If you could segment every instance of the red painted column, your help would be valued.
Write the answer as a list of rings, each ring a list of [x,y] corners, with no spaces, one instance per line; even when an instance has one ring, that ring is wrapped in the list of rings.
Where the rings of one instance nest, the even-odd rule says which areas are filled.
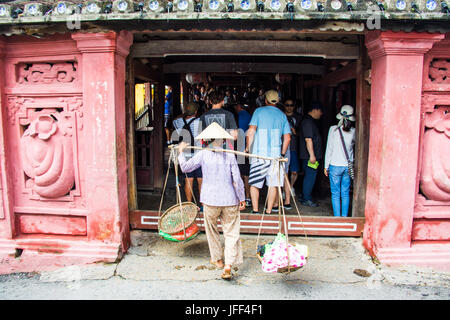
[[[5,112],[5,108],[3,108],[4,102],[5,100],[3,91],[4,85],[4,50],[6,45],[4,40],[0,38],[0,107],[2,107],[0,111],[0,156],[0,238],[6,238],[10,239],[12,235],[11,225],[8,212],[8,200],[7,191],[6,176],[7,176],[5,168],[6,168],[5,153],[4,125]]]
[[[372,60],[372,71],[370,131],[369,156],[365,215],[366,219],[364,234],[364,245],[371,253],[376,255],[377,251],[382,248],[403,248],[411,246],[411,236],[416,187],[419,146],[422,81],[424,54],[432,47],[435,42],[440,40],[445,36],[438,34],[371,31],[367,34],[366,41],[369,56]]]
[[[14,232],[14,222],[11,216],[13,209],[12,201],[11,178],[8,172],[11,172],[11,168],[6,159],[7,149],[7,141],[6,132],[8,113],[6,106],[5,83],[6,72],[5,63],[5,53],[7,46],[7,42],[5,38],[0,38],[0,239],[12,239]],[[11,254],[13,251],[9,248],[5,248],[0,245],[0,254]]]
[[[71,35],[82,55],[82,78],[83,104],[86,108],[85,121],[91,125],[90,129],[84,131],[85,141],[89,141],[88,145],[83,146],[84,160],[86,167],[86,185],[88,197],[87,201],[90,212],[87,218],[88,230],[88,240],[100,240],[106,242],[122,243],[122,252],[129,247],[128,201],[127,194],[126,124],[125,119],[125,60],[132,42],[132,34],[128,32],[110,33],[79,33]]]

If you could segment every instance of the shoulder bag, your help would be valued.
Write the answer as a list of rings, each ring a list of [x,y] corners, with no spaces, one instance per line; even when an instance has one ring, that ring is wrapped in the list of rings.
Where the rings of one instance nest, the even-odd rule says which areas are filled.
[[[350,161],[347,150],[345,144],[343,136],[341,129],[342,128],[338,128],[342,144],[348,164],[348,168],[349,174],[352,180],[354,180],[354,174],[353,163],[354,162]]]
[[[191,129],[190,124],[196,119],[195,117],[191,119],[188,121],[187,122],[184,116],[183,119],[184,124],[183,129],[184,129],[188,130],[191,139],[190,144],[193,145],[194,145],[194,136]],[[190,151],[192,155],[194,153],[194,149],[192,149]]]

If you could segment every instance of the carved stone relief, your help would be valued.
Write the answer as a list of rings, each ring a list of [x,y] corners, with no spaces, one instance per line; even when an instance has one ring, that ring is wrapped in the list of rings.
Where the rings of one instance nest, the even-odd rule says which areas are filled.
[[[450,84],[450,59],[439,58],[436,58],[431,61],[429,69],[429,78],[433,83],[440,84]]]
[[[82,106],[83,100],[82,96],[60,97],[43,97],[25,98],[13,96],[9,97],[10,123],[15,129],[20,131],[19,140],[21,168],[22,193],[28,194],[30,200],[74,201],[74,196],[81,196],[78,163],[78,136],[76,132],[82,128],[83,118]]]
[[[4,219],[5,217],[4,209],[5,211],[5,209],[3,205],[3,198],[4,196],[3,191],[2,174],[3,174],[0,168],[0,219]]]
[[[21,84],[41,84],[64,83],[70,83],[76,81],[77,77],[77,62],[60,62],[58,63],[32,63],[30,64],[22,63],[17,66],[17,82]]]
[[[422,192],[428,200],[445,201],[450,201],[450,111],[450,106],[437,106],[432,113],[427,113],[425,117],[425,131],[423,139],[423,157],[420,181],[420,188]]]
[[[14,125],[16,121],[16,114],[22,110],[25,103],[33,102],[34,100],[31,98],[13,97],[9,97],[8,100],[8,114],[9,124]]]
[[[73,187],[75,181],[72,138],[71,129],[71,125],[63,115],[57,112],[49,114],[38,114],[31,122],[21,137],[22,159],[23,170],[28,178],[26,181],[26,188],[31,189],[40,196],[48,198],[57,198],[68,194]]]

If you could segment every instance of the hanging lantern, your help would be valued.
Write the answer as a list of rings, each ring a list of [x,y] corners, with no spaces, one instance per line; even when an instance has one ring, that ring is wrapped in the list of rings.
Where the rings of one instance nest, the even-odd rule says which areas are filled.
[[[186,74],[186,81],[190,84],[195,84],[203,82],[207,82],[206,81],[207,78],[205,73],[190,73]]]
[[[187,75],[186,73],[186,81],[190,84],[194,84],[194,75],[192,73],[188,73]]]
[[[278,73],[275,75],[275,79],[279,84],[283,84],[291,80],[292,78],[290,74],[286,74]]]

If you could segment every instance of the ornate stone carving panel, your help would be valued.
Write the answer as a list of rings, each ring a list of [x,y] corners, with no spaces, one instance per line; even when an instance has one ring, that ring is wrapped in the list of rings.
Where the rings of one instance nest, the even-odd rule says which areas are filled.
[[[12,97],[8,97],[8,118],[9,122],[11,125],[15,125],[16,121],[16,117],[17,113],[21,110],[23,110],[23,107],[24,103],[31,103],[35,100],[31,98],[14,97],[16,96]]]
[[[430,51],[425,55],[424,62],[422,97],[422,118],[421,151],[419,167],[419,178],[418,185],[420,191],[416,200],[416,211],[421,213],[415,217],[439,218],[450,215],[443,212],[449,212],[450,204],[450,110],[450,58],[449,54],[450,39],[446,38],[436,43]]]
[[[27,84],[29,85],[40,84],[71,83],[77,81],[78,74],[77,73],[77,62],[59,62],[57,63],[19,63],[17,66],[17,82],[20,84]]]
[[[0,169],[0,220],[5,218],[5,212],[4,214],[5,209],[3,203],[3,199],[4,195],[3,190],[4,192],[3,188],[2,177],[3,174]]]
[[[450,84],[450,59],[438,58],[436,58],[431,61],[429,69],[429,78],[431,82],[438,84]]]
[[[22,157],[22,163],[23,169],[27,177],[26,183],[26,187],[42,197],[49,198],[57,198],[67,195],[73,187],[75,182],[74,175],[73,150],[71,135],[68,131],[70,130],[70,125],[56,111],[55,113],[38,115],[34,118],[24,133],[21,139]]]
[[[435,44],[431,50],[425,55],[424,59],[423,82],[423,92],[442,92],[440,93],[450,92],[450,58],[449,54],[450,48],[450,39],[447,38]]]
[[[423,194],[428,200],[443,201],[450,201],[450,110],[450,106],[436,106],[432,112],[427,112],[424,119],[425,131],[423,137],[422,164],[420,180],[420,189]]]
[[[73,201],[73,196],[80,196],[80,186],[79,182],[77,146],[78,142],[77,135],[77,130],[82,130],[82,122],[83,114],[81,110],[82,104],[82,97],[56,98],[30,98],[26,99],[14,97],[9,97],[10,123],[17,126],[20,133],[19,145],[20,149],[20,163],[23,174],[23,188],[22,192],[28,194],[30,200],[42,200]]]

